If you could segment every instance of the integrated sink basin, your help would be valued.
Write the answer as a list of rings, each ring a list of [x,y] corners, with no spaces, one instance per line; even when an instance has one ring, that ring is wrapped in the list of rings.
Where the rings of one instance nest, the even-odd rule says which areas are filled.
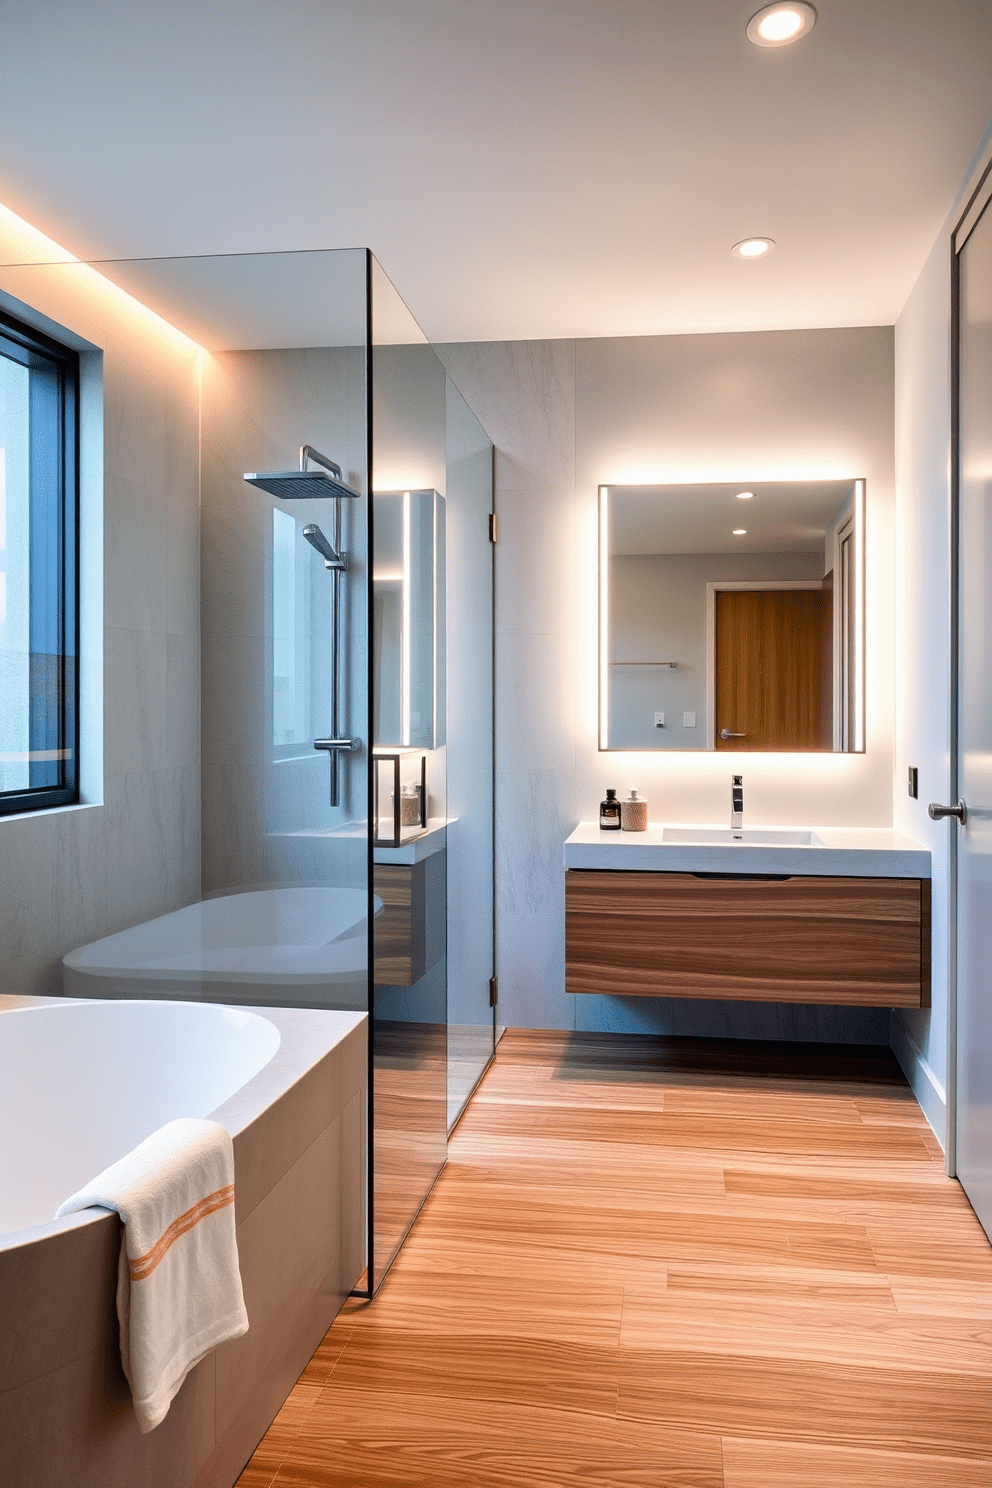
[[[814,831],[803,829],[751,829],[672,827],[665,826],[663,830],[662,839],[665,844],[717,846],[786,847],[795,846],[824,847],[823,841]]]

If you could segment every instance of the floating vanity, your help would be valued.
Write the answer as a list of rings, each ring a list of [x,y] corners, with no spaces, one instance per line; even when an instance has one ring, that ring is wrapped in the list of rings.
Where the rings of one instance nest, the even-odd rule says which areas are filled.
[[[412,987],[445,954],[446,832],[456,819],[430,818],[426,831],[397,847],[374,846],[374,891],[385,906],[375,922],[375,982],[391,986]]]
[[[582,823],[565,842],[566,991],[575,994],[701,998],[894,1007],[927,1007],[930,1001],[930,853],[895,831],[880,829],[731,829],[688,825],[655,826],[642,833],[602,832],[596,823]]]

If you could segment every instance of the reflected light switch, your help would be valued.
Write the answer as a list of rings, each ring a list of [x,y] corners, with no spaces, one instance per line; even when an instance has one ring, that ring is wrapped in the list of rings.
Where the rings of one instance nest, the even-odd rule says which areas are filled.
[[[654,715],[654,721],[655,727],[660,728],[664,727],[666,717],[665,712],[660,711],[656,711]]]
[[[694,728],[696,725],[696,714],[693,710],[692,712],[687,711],[683,713],[683,726],[687,728]]]

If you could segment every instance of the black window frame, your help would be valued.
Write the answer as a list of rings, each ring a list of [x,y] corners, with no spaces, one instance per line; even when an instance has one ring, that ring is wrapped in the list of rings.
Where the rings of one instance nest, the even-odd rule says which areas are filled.
[[[79,357],[76,351],[0,309],[0,354],[46,375],[44,379],[32,379],[30,411],[29,478],[30,523],[29,562],[31,589],[29,692],[56,690],[57,720],[54,737],[48,724],[49,709],[40,714],[29,701],[29,750],[57,756],[30,763],[28,789],[0,792],[0,818],[73,804],[79,801]],[[45,543],[37,544],[33,536],[36,528],[45,533]],[[42,410],[36,399],[44,398],[48,406]],[[55,640],[58,650],[46,649]]]

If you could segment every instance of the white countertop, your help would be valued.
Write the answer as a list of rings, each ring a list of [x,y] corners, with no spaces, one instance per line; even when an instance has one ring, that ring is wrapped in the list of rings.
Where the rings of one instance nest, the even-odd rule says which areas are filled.
[[[896,877],[930,878],[931,872],[930,851],[897,831],[881,828],[812,828],[824,845],[709,845],[663,842],[664,827],[685,827],[691,824],[658,822],[643,832],[602,831],[596,822],[582,822],[568,837],[563,848],[565,869],[604,869],[644,871],[787,874],[817,876]],[[692,824],[694,829],[713,824]]]
[[[456,823],[457,818],[429,818],[427,829],[398,847],[373,846],[373,860],[375,864],[412,865],[444,849],[446,845],[446,829]]]
[[[459,820],[455,817],[431,817],[427,829],[397,848],[373,845],[373,862],[379,864],[412,865],[444,849],[446,845],[446,829],[455,825]],[[269,832],[268,837],[288,839],[368,840],[368,825],[365,819],[326,829],[304,829]]]

